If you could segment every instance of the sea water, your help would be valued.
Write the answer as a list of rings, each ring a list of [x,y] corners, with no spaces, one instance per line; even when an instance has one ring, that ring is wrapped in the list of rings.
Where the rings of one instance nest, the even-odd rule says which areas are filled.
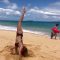
[[[23,21],[22,24],[23,30],[24,32],[28,32],[36,34],[45,35],[50,35],[51,33],[51,29],[54,25],[55,26],[56,23],[60,24],[60,22],[50,22],[42,21],[44,22],[40,21]],[[7,30],[16,31],[17,27],[18,21],[12,21],[14,20],[10,21],[4,20],[0,20],[0,29]],[[59,28],[60,30],[60,25]]]

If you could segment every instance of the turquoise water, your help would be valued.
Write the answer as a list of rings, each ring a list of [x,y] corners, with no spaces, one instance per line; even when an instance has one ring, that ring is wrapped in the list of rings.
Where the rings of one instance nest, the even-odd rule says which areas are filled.
[[[32,32],[43,35],[44,34],[45,34],[49,35],[51,31],[51,29],[54,25],[55,26],[56,23],[60,24],[60,22],[45,22],[33,21],[23,21],[22,25],[25,32],[26,31]],[[0,29],[9,30],[16,30],[17,25],[18,21],[0,21]],[[60,25],[59,28],[60,30]]]

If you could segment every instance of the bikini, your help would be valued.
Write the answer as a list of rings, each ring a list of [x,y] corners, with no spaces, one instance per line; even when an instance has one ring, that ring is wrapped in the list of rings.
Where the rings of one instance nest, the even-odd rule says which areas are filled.
[[[17,36],[21,36],[21,40],[23,36],[23,34],[22,33],[17,33]],[[15,43],[15,46],[18,47],[19,47],[19,43]]]
[[[23,34],[22,33],[17,33],[17,36],[21,36],[21,40],[23,36]]]

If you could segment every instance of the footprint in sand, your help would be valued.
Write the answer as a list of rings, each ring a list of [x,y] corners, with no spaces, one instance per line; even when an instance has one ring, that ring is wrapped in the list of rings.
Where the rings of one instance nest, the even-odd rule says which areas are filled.
[[[12,50],[13,46],[7,46],[1,51],[0,52],[0,60],[17,60],[21,59],[19,60],[23,59],[18,55],[14,54],[16,55],[10,53],[12,52],[11,48]]]

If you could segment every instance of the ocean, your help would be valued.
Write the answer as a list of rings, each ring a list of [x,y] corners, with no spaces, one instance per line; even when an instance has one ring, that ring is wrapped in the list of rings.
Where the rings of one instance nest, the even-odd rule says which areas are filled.
[[[60,24],[60,22],[50,22],[42,21],[44,22],[40,21],[23,21],[22,25],[23,29],[24,32],[28,32],[41,35],[50,35],[51,33],[51,29],[54,25],[55,26],[56,23]],[[18,21],[10,21],[0,20],[0,31],[2,29],[3,30],[7,30],[16,31]],[[59,28],[60,30],[60,25]]]

